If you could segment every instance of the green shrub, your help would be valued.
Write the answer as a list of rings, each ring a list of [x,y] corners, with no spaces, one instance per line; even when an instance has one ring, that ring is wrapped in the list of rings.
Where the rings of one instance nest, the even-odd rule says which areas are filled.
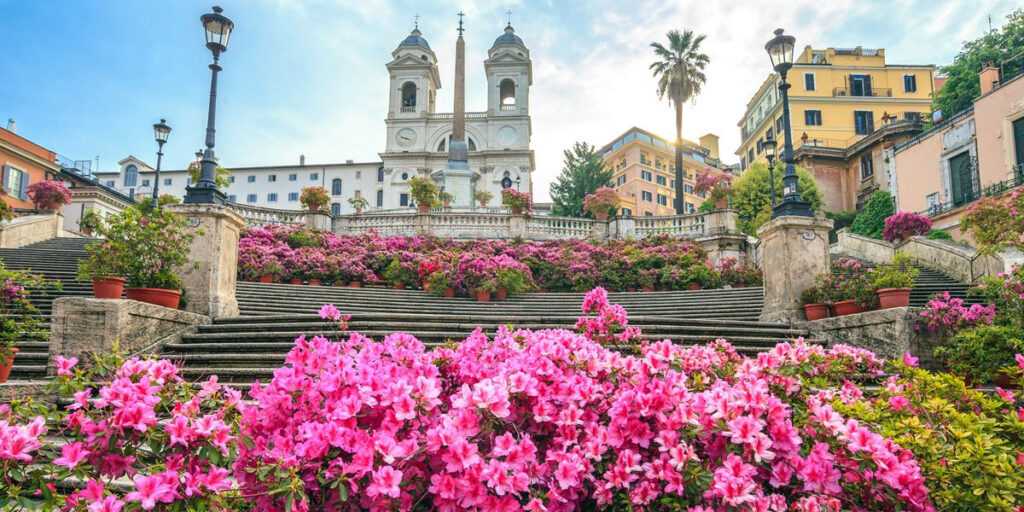
[[[763,163],[755,163],[747,168],[742,175],[733,182],[733,206],[737,211],[742,231],[749,234],[755,234],[758,227],[771,219],[771,208],[769,174],[767,165]],[[823,204],[823,197],[813,176],[803,168],[797,167],[798,184],[800,193],[805,200],[810,201],[815,212],[820,210]],[[777,166],[774,173],[777,202],[781,200],[783,196],[782,177],[784,173],[782,166]]]
[[[935,356],[943,358],[949,371],[964,378],[973,384],[984,385],[993,383],[1002,369],[1016,365],[1014,355],[1024,350],[1024,331],[1015,327],[993,325],[989,326],[983,325],[960,331],[953,337],[944,341],[934,352]]]
[[[861,212],[856,216],[851,227],[851,231],[856,234],[876,239],[882,239],[885,225],[885,219],[891,216],[895,213],[895,209],[893,199],[889,192],[878,190],[871,197]]]
[[[926,238],[934,240],[949,240],[951,241],[955,239],[950,234],[946,232],[941,230],[937,230],[933,229],[927,233]]]
[[[872,275],[874,289],[912,288],[919,271],[919,270],[912,265],[912,256],[908,253],[900,253],[895,256],[892,263],[883,265],[876,267]]]
[[[833,220],[834,225],[832,229],[829,233],[829,239],[830,243],[836,243],[837,239],[836,232],[844,228],[848,228],[851,226],[858,214],[857,210],[846,210],[848,211],[834,212],[825,212],[826,218]]]

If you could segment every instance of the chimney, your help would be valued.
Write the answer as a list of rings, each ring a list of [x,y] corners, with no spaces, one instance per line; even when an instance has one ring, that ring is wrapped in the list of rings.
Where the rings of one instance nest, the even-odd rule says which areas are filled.
[[[719,137],[711,132],[700,137],[699,142],[701,146],[709,151],[709,156],[715,159],[719,159]]]
[[[300,166],[304,166],[305,164],[305,158],[304,154],[300,154],[299,163]]]
[[[16,123],[15,119],[9,117],[6,129],[12,133],[16,133]]]
[[[992,61],[987,61],[979,74],[981,96],[986,94],[986,93],[999,86],[1000,79],[999,74],[999,68],[995,66]]]

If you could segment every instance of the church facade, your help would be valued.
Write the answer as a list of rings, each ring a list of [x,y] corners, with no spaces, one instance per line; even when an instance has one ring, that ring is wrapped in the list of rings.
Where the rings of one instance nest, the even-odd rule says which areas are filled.
[[[470,206],[475,190],[490,190],[496,198],[491,204],[496,205],[503,187],[532,192],[535,161],[530,145],[529,89],[532,84],[532,64],[529,51],[509,24],[494,42],[484,62],[488,90],[486,111],[464,112],[465,143],[468,147],[469,182],[457,190],[450,183],[446,185],[445,167],[448,162],[456,113],[437,109],[436,95],[442,83],[437,57],[420,31],[416,28],[398,45],[386,67],[390,77],[387,115],[385,121],[386,139],[380,161],[310,164],[301,159],[299,164],[237,168],[229,167],[232,182],[225,192],[231,201],[245,205],[286,209],[302,209],[298,199],[302,186],[321,185],[331,194],[331,211],[336,214],[354,212],[347,199],[361,196],[369,202],[371,211],[410,208],[415,207],[409,195],[408,178],[428,174],[443,188],[455,195],[454,206]],[[133,155],[121,160],[118,173],[98,173],[100,181],[126,194],[151,195],[155,181],[153,168]],[[161,170],[159,193],[182,197],[190,182],[184,169]]]

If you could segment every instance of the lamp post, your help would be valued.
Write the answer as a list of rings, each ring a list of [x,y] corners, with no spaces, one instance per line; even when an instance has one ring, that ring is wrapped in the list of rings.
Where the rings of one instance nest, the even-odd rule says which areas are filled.
[[[800,196],[794,161],[788,95],[790,85],[786,80],[788,70],[793,66],[794,58],[795,37],[788,35],[783,35],[783,29],[776,29],[774,37],[764,46],[771,60],[774,70],[779,73],[780,77],[779,89],[782,97],[783,120],[785,132],[784,147],[782,158],[786,165],[783,180],[784,196],[781,202],[773,208],[772,218],[789,215],[798,216],[813,217],[813,210],[811,204]]]
[[[226,51],[229,37],[233,29],[234,25],[232,21],[221,14],[224,10],[217,6],[213,6],[213,12],[201,16],[201,22],[204,27],[207,41],[206,46],[213,54],[213,63],[208,66],[212,72],[205,144],[206,148],[203,155],[199,182],[188,188],[184,199],[184,203],[201,204],[225,204],[226,195],[218,189],[215,181],[216,169],[216,163],[214,151],[215,139],[215,116],[218,72],[222,70],[218,63],[220,54]]]
[[[774,138],[767,135],[765,140],[762,144],[768,163],[769,178],[770,182],[771,204],[772,208],[774,209],[776,205],[776,199],[774,177],[774,163],[776,156],[777,143]]]
[[[520,192],[520,187],[521,177],[517,176],[516,181],[515,179],[517,193],[519,190]]]
[[[153,125],[155,139],[158,145],[158,150],[157,154],[158,158],[156,166],[154,184],[152,198],[151,209],[159,209],[158,199],[159,195],[158,192],[160,180],[161,163],[163,154],[162,149],[163,145],[167,142],[171,129],[166,123],[166,119],[161,119],[159,123]]]

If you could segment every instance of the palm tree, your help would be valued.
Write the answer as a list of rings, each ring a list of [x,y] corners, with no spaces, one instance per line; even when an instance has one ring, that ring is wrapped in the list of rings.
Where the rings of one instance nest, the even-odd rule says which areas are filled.
[[[675,147],[675,206],[677,214],[683,214],[683,178],[682,153],[682,104],[698,95],[705,81],[704,68],[709,63],[709,57],[700,51],[700,46],[706,36],[702,34],[695,36],[691,30],[685,30],[681,33],[675,29],[667,33],[669,43],[667,47],[658,42],[652,42],[651,45],[658,60],[649,65],[654,75],[658,80],[657,93],[660,100],[667,96],[670,103],[675,109],[676,140]]]

